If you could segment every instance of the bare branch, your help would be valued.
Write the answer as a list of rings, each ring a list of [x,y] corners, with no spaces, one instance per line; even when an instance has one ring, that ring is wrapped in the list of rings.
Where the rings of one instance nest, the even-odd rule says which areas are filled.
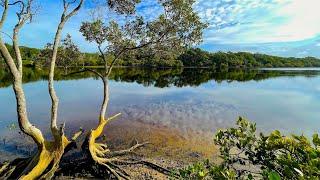
[[[32,10],[32,6],[33,0],[28,0],[26,5],[23,1],[15,1],[15,2],[8,5],[15,5],[19,3],[21,7],[20,10],[20,12],[17,12],[18,21],[13,30],[13,36],[12,40],[13,42],[13,46],[17,62],[18,69],[21,75],[23,73],[22,70],[22,62],[21,51],[20,53],[18,38],[19,32],[23,25],[29,20],[31,21],[33,15]]]
[[[99,77],[99,78],[104,79],[104,76],[102,74],[95,70],[91,68],[85,68],[79,71],[73,72],[66,75],[70,75],[75,74],[86,72],[88,72],[88,71],[93,73]]]
[[[81,134],[83,134],[84,131],[81,129],[73,135],[71,139],[72,141],[76,141]]]
[[[135,150],[148,144],[150,144],[149,142],[145,142],[140,144],[141,143],[136,142],[136,144],[128,149],[117,151],[115,151],[111,153],[110,154],[111,157],[118,156],[122,156],[127,154],[130,153],[134,152]]]
[[[12,40],[13,40],[13,39],[10,34],[9,34],[5,32],[1,31],[1,33],[5,35]]]
[[[2,29],[4,23],[7,17],[8,10],[9,6],[8,4],[8,0],[5,0],[4,4],[4,8],[0,22],[0,29]]]
[[[83,70],[88,71],[89,71],[95,74],[101,78],[103,79],[104,77],[102,74],[95,70],[90,68],[86,68]]]
[[[83,4],[84,0],[80,0],[80,1],[77,7],[74,8],[69,14],[65,16],[66,21],[67,20],[71,17],[73,16],[79,11]],[[76,0],[71,1],[73,2],[68,3],[69,5],[72,4],[76,2]]]
[[[121,113],[119,113],[115,115],[110,117],[107,119],[108,121],[109,122],[119,117],[120,115],[121,117]]]
[[[163,33],[163,35],[155,41],[150,41],[146,43],[142,44],[138,46],[128,48],[128,47],[121,50],[115,57],[111,63],[108,70],[107,71],[107,77],[109,77],[112,71],[112,69],[116,62],[120,57],[121,55],[127,51],[130,51],[143,48],[149,45],[160,42],[165,36],[167,34]]]
[[[61,16],[61,19],[56,32],[54,41],[53,46],[52,58],[51,59],[49,75],[49,82],[48,84],[49,88],[49,92],[51,99],[52,104],[51,107],[51,129],[53,136],[58,138],[59,136],[57,125],[58,107],[59,101],[58,97],[54,88],[54,75],[57,56],[59,46],[63,27],[68,20],[78,12],[83,4],[84,0],[80,0],[79,4],[70,12],[72,13],[67,14],[67,12],[69,5],[76,2],[76,0],[71,1],[73,2],[68,2],[65,0],[63,0],[64,10]]]

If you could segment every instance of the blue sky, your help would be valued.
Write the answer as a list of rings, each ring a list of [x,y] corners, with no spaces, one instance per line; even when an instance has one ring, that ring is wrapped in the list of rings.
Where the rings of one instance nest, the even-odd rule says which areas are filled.
[[[210,25],[208,29],[204,31],[204,41],[199,47],[211,51],[241,51],[256,52],[284,56],[294,56],[298,57],[311,56],[320,57],[320,12],[318,9],[320,6],[320,0],[198,0],[194,8],[199,14],[203,20],[207,21]],[[56,0],[51,0],[39,1],[40,8],[39,13],[35,18],[34,22],[25,26],[22,31],[20,41],[22,45],[41,48],[48,42],[52,41],[62,8],[61,2]],[[85,8],[67,24],[63,34],[69,33],[73,35],[74,40],[80,47],[82,51],[92,52],[96,51],[95,46],[86,42],[78,31],[81,22],[89,19],[88,12],[90,6],[87,1]],[[151,18],[161,10],[156,5],[155,0],[142,0],[142,4],[139,5],[138,12],[147,15]],[[15,14],[11,12],[4,30],[6,32],[11,32],[11,29],[16,19]]]

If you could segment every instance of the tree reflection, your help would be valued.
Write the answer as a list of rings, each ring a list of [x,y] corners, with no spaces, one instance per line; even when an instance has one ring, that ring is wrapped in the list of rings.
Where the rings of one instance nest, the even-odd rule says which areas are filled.
[[[319,75],[320,71],[311,71],[307,70],[303,71],[289,71],[267,70],[245,70],[241,69],[224,71],[215,71],[210,69],[190,68],[174,68],[176,69],[167,68],[115,68],[110,76],[110,79],[119,82],[137,83],[147,87],[152,86],[162,88],[173,86],[178,87],[193,86],[195,87],[212,80],[216,81],[217,83],[238,81],[239,82],[252,81],[250,80],[258,81],[276,77],[291,76],[298,76],[313,77]],[[48,72],[46,69],[30,68],[25,68],[23,82],[26,83],[40,81],[44,81],[48,79]],[[97,79],[99,78],[89,72],[82,72],[81,70],[73,69],[73,73],[66,75],[62,69],[57,69],[55,77],[57,81],[62,80],[74,80],[88,78],[93,78]],[[12,84],[12,77],[6,68],[0,68],[0,88],[7,87]]]

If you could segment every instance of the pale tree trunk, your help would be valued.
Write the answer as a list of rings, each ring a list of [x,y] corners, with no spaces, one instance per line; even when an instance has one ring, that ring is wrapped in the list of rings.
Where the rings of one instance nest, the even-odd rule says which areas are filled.
[[[15,63],[13,58],[9,52],[2,39],[0,36],[0,50],[3,57],[13,77],[13,89],[15,94],[17,107],[18,122],[20,127],[21,131],[28,135],[35,141],[39,148],[44,143],[44,139],[42,134],[40,130],[30,123],[28,118],[26,100],[24,92],[22,86],[22,60],[21,55],[18,44],[18,34],[20,26],[17,25],[14,30],[14,34],[13,41],[15,53],[17,59],[18,69]],[[1,30],[6,19],[9,6],[8,5],[8,0],[4,1],[4,9],[0,23],[0,28]]]
[[[103,79],[102,77],[103,85],[103,99],[100,111],[100,117],[99,119],[101,124],[101,121],[105,119],[106,113],[108,107],[109,99],[109,82],[108,77],[104,77]]]
[[[56,33],[53,53],[49,76],[49,90],[52,101],[51,127],[54,138],[53,142],[45,140],[40,130],[31,124],[28,119],[26,100],[22,86],[23,69],[21,53],[19,48],[18,39],[19,31],[26,21],[32,17],[31,6],[33,0],[28,0],[26,5],[24,1],[17,1],[11,5],[22,3],[22,9],[18,17],[18,24],[14,27],[13,38],[13,46],[17,64],[17,66],[12,56],[9,52],[0,35],[0,51],[13,77],[13,87],[16,99],[18,119],[20,129],[34,140],[38,146],[38,152],[31,158],[25,160],[17,160],[18,162],[13,161],[12,167],[0,167],[7,169],[6,177],[10,179],[20,179],[24,180],[35,179],[49,179],[53,177],[56,170],[58,169],[60,160],[66,148],[71,142],[63,135],[63,125],[59,132],[56,125],[58,102],[58,98],[54,90],[53,84],[55,63],[62,29],[66,21],[80,9],[83,3],[83,0],[80,1],[77,7],[73,9],[70,13],[66,15],[67,10],[70,4],[77,2],[72,0],[69,4],[64,0],[64,11]],[[9,6],[8,0],[4,0],[4,9],[0,23],[0,30],[1,30],[6,19]],[[72,141],[74,141],[81,133],[80,131],[73,136]],[[24,11],[27,4],[26,11]]]
[[[20,49],[18,43],[19,45],[18,38],[19,28],[20,27],[16,26],[13,33],[13,46],[15,53],[16,56],[18,69],[22,76],[23,72],[22,63],[22,59]]]
[[[59,101],[58,97],[54,88],[54,77],[56,62],[58,51],[59,46],[61,38],[62,31],[65,24],[68,20],[78,12],[83,4],[84,0],[80,0],[80,1],[77,7],[72,10],[68,15],[67,12],[68,8],[70,4],[71,3],[68,3],[64,0],[64,10],[62,14],[61,19],[56,32],[54,40],[52,58],[51,58],[49,75],[49,79],[48,86],[52,104],[51,107],[51,130],[53,135],[56,140],[58,140],[63,132],[59,131],[57,126],[58,110]],[[75,2],[74,0],[73,3]]]
[[[59,100],[57,96],[56,92],[54,88],[54,77],[55,69],[57,54],[60,42],[62,30],[65,23],[64,19],[62,18],[61,17],[61,21],[56,32],[55,38],[54,41],[52,58],[50,63],[49,80],[48,84],[49,92],[51,99],[52,104],[51,109],[51,130],[54,137],[55,138],[60,136],[57,125],[58,108]]]
[[[43,136],[40,130],[38,129],[33,125],[29,122],[27,111],[26,100],[24,92],[22,86],[22,75],[17,69],[13,59],[11,56],[1,38],[0,40],[0,49],[5,61],[8,66],[10,71],[13,76],[13,87],[16,99],[17,109],[18,120],[20,129],[26,134],[30,136],[37,144],[39,146],[43,145],[44,140]]]

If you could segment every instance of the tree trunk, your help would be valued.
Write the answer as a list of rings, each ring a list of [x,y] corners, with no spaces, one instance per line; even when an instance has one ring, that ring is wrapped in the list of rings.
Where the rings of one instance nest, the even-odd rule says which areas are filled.
[[[109,82],[108,77],[104,77],[103,79],[102,77],[103,85],[103,99],[100,111],[100,115],[99,117],[100,121],[103,119],[105,119],[106,113],[108,107],[109,99]]]
[[[16,99],[17,109],[18,120],[19,126],[22,131],[23,132],[31,137],[36,143],[39,146],[43,145],[44,141],[43,135],[42,135],[41,131],[29,122],[27,111],[26,100],[24,92],[22,86],[22,75],[17,68],[12,57],[9,52],[1,38],[0,39],[0,50],[6,63],[8,66],[10,71],[13,76],[13,88],[15,95]]]
[[[56,32],[54,41],[52,58],[50,63],[50,67],[48,84],[49,92],[51,99],[52,103],[51,108],[51,130],[54,137],[55,138],[59,137],[60,136],[59,131],[57,126],[57,122],[58,110],[59,100],[56,94],[56,92],[54,88],[54,77],[56,61],[58,50],[58,49],[60,42],[62,30],[65,23],[63,19],[61,19],[61,21]]]
[[[51,127],[54,138],[53,142],[45,140],[40,130],[38,129],[30,123],[28,118],[26,100],[22,85],[23,70],[21,54],[18,43],[18,35],[20,29],[29,18],[31,19],[32,14],[31,9],[32,1],[28,1],[26,13],[22,7],[22,10],[18,16],[19,21],[14,28],[13,35],[13,46],[17,62],[17,65],[9,52],[2,39],[0,34],[0,51],[13,77],[13,89],[16,97],[18,120],[20,129],[26,134],[30,136],[36,143],[38,147],[38,151],[33,157],[21,160],[17,163],[17,161],[13,161],[8,169],[6,167],[6,176],[10,179],[21,179],[25,180],[34,179],[49,179],[53,177],[55,171],[58,169],[60,160],[66,147],[71,143],[64,134],[64,127],[63,125],[59,131],[56,124],[57,117],[58,101],[53,85],[55,64],[58,47],[60,40],[62,29],[66,21],[77,12],[78,12],[84,2],[81,0],[80,1],[77,7],[67,15],[66,14],[68,7],[71,4],[64,1],[64,10],[56,34],[54,42],[54,47],[49,76],[49,91],[52,101]],[[4,0],[4,10],[0,22],[0,29],[2,28],[7,15],[7,12],[9,7],[8,0]],[[72,139],[73,142],[81,133],[78,132]],[[70,3],[76,3],[74,1]]]

